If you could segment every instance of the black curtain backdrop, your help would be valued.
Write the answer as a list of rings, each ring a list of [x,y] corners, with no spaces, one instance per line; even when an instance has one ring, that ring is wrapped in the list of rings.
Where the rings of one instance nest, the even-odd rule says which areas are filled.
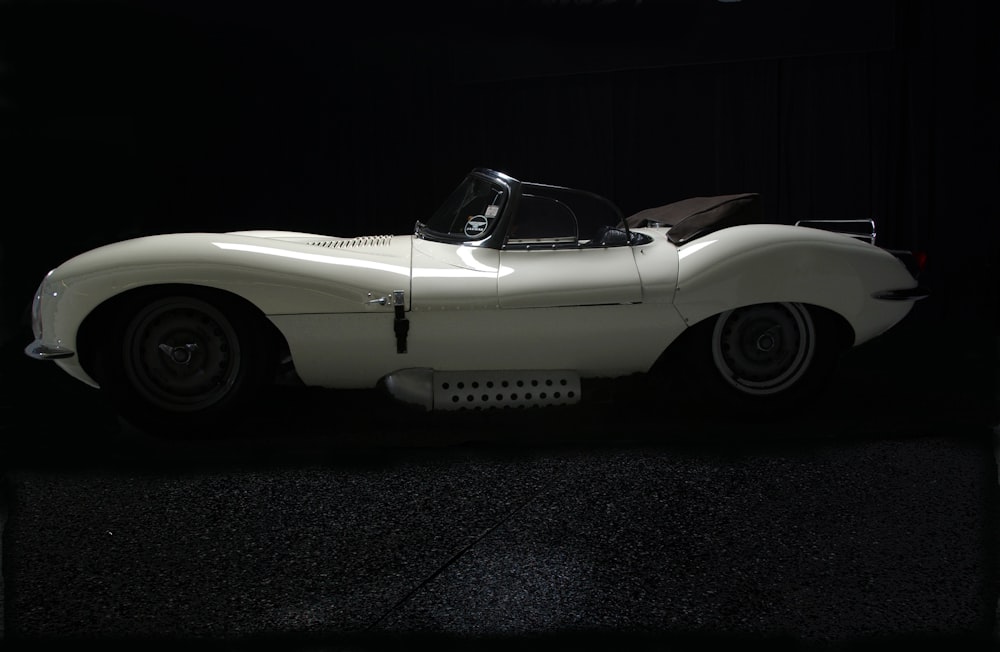
[[[689,0],[526,0],[389,4],[137,0],[0,2],[0,211],[4,225],[0,254],[3,341],[24,345],[31,294],[44,272],[76,252],[115,240],[161,232],[273,228],[345,235],[410,232],[473,166],[495,167],[526,180],[582,187],[606,195],[628,213],[698,195],[759,192],[769,220],[877,218],[880,244],[928,251],[935,310],[946,318],[994,319],[997,296],[998,218],[994,195],[1000,170],[997,88],[1000,10],[992,0],[911,1]]]

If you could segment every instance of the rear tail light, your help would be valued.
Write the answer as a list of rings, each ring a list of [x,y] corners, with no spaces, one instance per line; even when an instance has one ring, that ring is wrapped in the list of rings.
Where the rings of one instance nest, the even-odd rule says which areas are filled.
[[[909,272],[914,278],[918,278],[925,268],[927,263],[927,254],[924,252],[915,252],[907,250],[887,250],[904,264]]]

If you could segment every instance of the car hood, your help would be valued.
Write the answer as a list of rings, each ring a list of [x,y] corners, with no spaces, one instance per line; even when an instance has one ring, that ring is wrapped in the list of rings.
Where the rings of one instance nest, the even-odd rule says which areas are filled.
[[[212,286],[243,296],[267,314],[348,312],[369,312],[386,309],[369,301],[409,287],[412,236],[373,236],[346,238],[285,231],[244,231],[221,233],[184,233],[147,236],[106,245],[74,257],[52,271],[45,281],[56,291],[67,292],[97,303],[123,291],[154,284],[188,284]]]

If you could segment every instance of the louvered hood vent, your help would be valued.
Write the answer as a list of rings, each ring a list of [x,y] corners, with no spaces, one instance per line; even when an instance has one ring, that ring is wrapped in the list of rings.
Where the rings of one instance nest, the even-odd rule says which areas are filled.
[[[389,246],[392,240],[393,235],[382,235],[378,236],[368,236],[353,238],[330,240],[325,240],[310,242],[311,245],[337,249],[348,249],[369,248],[384,247]]]

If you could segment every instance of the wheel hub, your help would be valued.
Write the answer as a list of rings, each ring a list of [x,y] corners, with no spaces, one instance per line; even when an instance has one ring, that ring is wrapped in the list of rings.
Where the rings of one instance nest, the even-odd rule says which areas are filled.
[[[770,328],[759,336],[756,341],[756,346],[758,351],[765,353],[772,351],[776,345],[776,340],[774,331],[779,327],[776,326],[771,328]]]
[[[784,303],[750,306],[730,311],[720,316],[713,334],[713,357],[718,370],[729,384],[747,394],[771,394],[790,388],[804,375],[812,359],[815,339],[814,327],[807,311],[797,304]]]
[[[178,346],[172,346],[166,343],[161,343],[158,347],[160,351],[164,353],[171,362],[182,365],[189,365],[191,361],[194,352],[198,350],[198,343],[189,343]]]

